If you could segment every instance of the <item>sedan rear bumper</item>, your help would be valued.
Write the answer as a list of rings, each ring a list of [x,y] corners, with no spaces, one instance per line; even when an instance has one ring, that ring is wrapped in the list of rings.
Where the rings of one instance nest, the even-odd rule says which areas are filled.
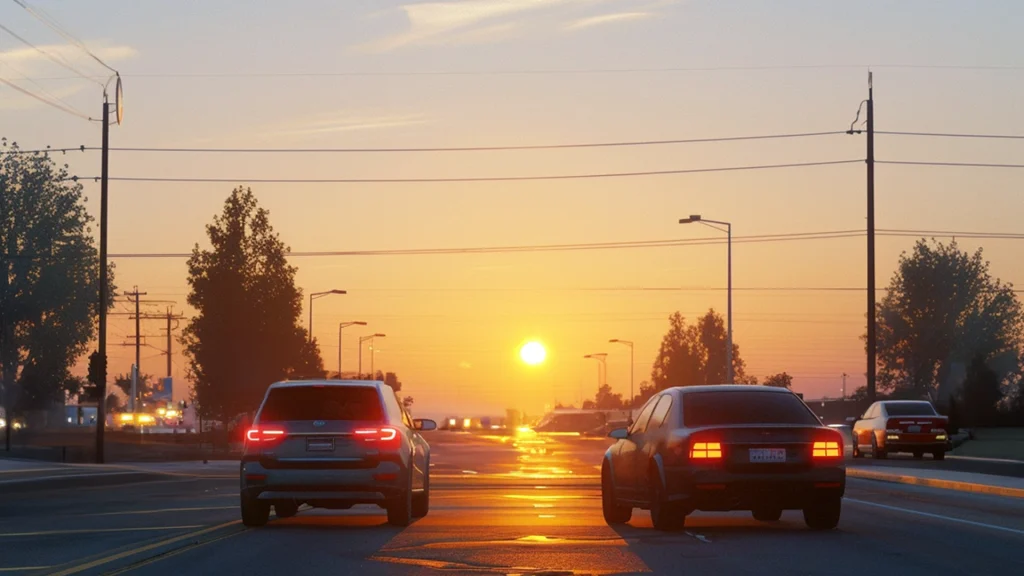
[[[690,510],[721,511],[766,509],[801,509],[821,499],[840,497],[845,493],[846,473],[844,465],[832,466],[818,466],[790,473],[737,473],[722,469],[695,469],[687,467],[670,467],[665,470],[668,497],[670,501],[678,502]]]

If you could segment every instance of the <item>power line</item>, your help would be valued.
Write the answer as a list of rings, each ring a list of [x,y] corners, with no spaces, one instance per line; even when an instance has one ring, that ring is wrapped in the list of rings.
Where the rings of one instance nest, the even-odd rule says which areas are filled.
[[[716,237],[703,237],[699,238],[593,243],[444,248],[371,250],[329,251],[297,251],[287,253],[291,257],[410,256],[510,253],[553,252],[596,250],[661,248],[726,244],[728,239]],[[737,244],[839,239],[862,237],[866,234],[863,230],[836,230],[830,231],[740,236],[733,237],[732,242]],[[887,237],[909,237],[927,235],[935,237],[1017,240],[1024,239],[1024,234],[887,229],[878,231],[876,235]],[[192,253],[118,253],[109,255],[110,258],[133,259],[190,258]]]
[[[959,162],[912,161],[896,161],[876,160],[876,163],[881,164],[899,165],[922,166],[964,167],[995,168],[1024,168],[1024,164],[983,163]]]
[[[478,70],[390,71],[283,72],[213,72],[207,73],[163,72],[131,74],[132,79],[226,79],[249,78],[340,78],[363,77],[435,77],[516,76],[631,74],[711,72],[801,70],[840,70],[897,69],[1019,71],[1024,70],[1024,66],[1012,65],[933,65],[905,63],[890,64],[829,64],[741,66],[675,67],[592,68]],[[41,78],[42,80],[61,80],[65,78]]]
[[[112,73],[117,74],[116,70],[108,65],[94,53],[80,40],[74,36],[64,28],[52,17],[47,14],[41,9],[37,9],[29,5],[23,0],[13,0],[16,4],[20,6],[35,18],[49,27],[61,36],[76,46],[98,63]]]
[[[166,153],[412,153],[538,150],[645,146],[765,140],[815,137],[847,134],[843,131],[832,131],[828,132],[815,132],[707,138],[655,140],[525,145],[464,146],[460,147],[408,147],[386,148],[173,148],[151,147],[111,147],[110,151],[123,152]],[[82,147],[76,148],[65,148],[61,150],[99,151],[99,147]]]
[[[972,139],[1002,139],[1017,140],[1024,139],[1024,135],[992,134],[953,133],[912,132],[902,131],[875,131],[875,134],[924,137],[959,138]]]
[[[80,112],[57,101],[52,101],[48,99],[31,92],[4,78],[0,78],[0,82],[31,98],[60,110],[87,120],[91,120],[90,117]]]
[[[35,81],[28,77],[17,69],[9,64],[1,61],[0,64],[9,68],[16,74],[36,87],[42,95],[55,103],[63,105],[62,110],[70,110],[77,115],[88,120],[89,116],[75,108],[60,98],[50,93],[43,87]]]
[[[14,38],[32,49],[38,52],[48,59],[62,67],[74,73],[77,77],[95,82],[101,86],[103,84],[93,77],[82,72],[76,68],[61,56],[53,54],[33,44],[2,24],[0,24],[0,29],[6,32]]]
[[[608,173],[587,173],[583,174],[471,177],[409,178],[347,178],[325,179],[283,178],[215,178],[193,177],[109,177],[113,181],[180,183],[237,183],[242,182],[263,183],[320,184],[417,183],[499,182],[521,181],[596,179],[670,175],[790,168],[838,165],[864,162],[858,158],[851,160],[841,160],[779,164],[735,166],[727,167]],[[87,179],[98,181],[99,177],[86,178],[75,176],[70,179],[76,181]]]

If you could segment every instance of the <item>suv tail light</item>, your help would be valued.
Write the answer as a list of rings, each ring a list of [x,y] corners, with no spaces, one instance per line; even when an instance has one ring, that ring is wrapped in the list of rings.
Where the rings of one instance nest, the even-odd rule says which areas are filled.
[[[282,439],[286,435],[284,430],[279,428],[265,427],[261,427],[257,426],[246,430],[246,441],[263,446],[273,443]]]
[[[383,447],[395,447],[399,445],[400,441],[399,433],[397,429],[393,427],[382,427],[378,428],[372,428],[356,429],[354,432],[355,437],[367,443],[377,445]]]
[[[842,435],[838,432],[831,430],[826,430],[816,435],[812,444],[812,458],[816,460],[831,459],[843,458],[843,442]]]

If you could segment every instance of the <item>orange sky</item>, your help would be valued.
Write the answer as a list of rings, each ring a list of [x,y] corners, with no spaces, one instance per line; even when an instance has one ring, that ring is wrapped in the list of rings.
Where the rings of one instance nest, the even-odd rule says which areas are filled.
[[[1007,64],[1024,56],[1005,11],[1019,11],[1015,4],[967,13],[953,2],[915,11],[876,1],[863,10],[886,15],[866,33],[864,17],[814,3],[782,2],[772,11],[747,2],[745,12],[708,3],[558,0],[541,9],[529,1],[459,3],[373,4],[375,9],[318,5],[318,18],[307,11],[191,7],[168,16],[179,32],[156,30],[153,6],[118,6],[113,21],[98,20],[62,3],[49,10],[117,66],[125,77],[126,123],[112,130],[113,146],[362,147],[464,146],[687,138],[846,130],[866,92],[866,65],[875,62],[877,129],[1024,134],[1024,110],[1016,104],[1024,78],[1019,70],[892,68],[885,64]],[[725,245],[651,249],[513,254],[299,258],[298,283],[306,292],[342,288],[350,295],[317,300],[315,328],[327,367],[336,368],[338,321],[365,320],[370,326],[346,330],[345,368],[355,369],[357,335],[383,331],[375,366],[398,372],[419,409],[433,413],[454,407],[496,413],[515,406],[535,413],[554,401],[573,402],[596,389],[596,367],[580,358],[585,353],[609,352],[609,382],[620,392],[629,388],[628,348],[606,344],[609,337],[636,341],[636,384],[645,380],[672,311],[693,317],[712,307],[725,312]],[[736,236],[864,228],[864,167],[852,164],[811,168],[595,180],[454,184],[252,184],[283,240],[298,252],[627,241],[714,236],[710,229],[675,223],[691,213],[732,222]],[[865,240],[849,238],[734,246],[734,330],[749,372],[760,377],[785,369],[807,396],[838,395],[844,371],[851,391],[864,383],[862,291],[755,291],[750,288],[856,288],[865,286]],[[810,139],[579,150],[432,154],[177,155],[113,152],[112,176],[252,178],[409,178],[637,171],[855,159],[864,157],[864,136],[837,135]],[[1024,171],[879,166],[876,174],[878,228],[1014,232],[1024,215],[1018,191]],[[111,253],[188,252],[217,212],[234,184],[111,183]],[[97,126],[4,92],[0,105],[3,134],[27,147],[99,145]],[[1018,162],[1024,143],[877,137],[879,159]],[[117,284],[185,307],[185,264],[181,259],[117,259]],[[99,110],[98,90],[82,80],[42,80],[66,75],[13,51],[17,46],[2,40],[0,57],[78,107]],[[1024,280],[1017,241],[983,240],[994,273],[1007,281]],[[162,73],[401,71],[395,76],[165,77]],[[915,239],[880,237],[877,245],[879,287],[886,286],[899,254]],[[5,6],[0,16],[38,44],[57,43],[46,29]],[[542,340],[550,353],[543,367],[526,368],[515,355],[525,338]],[[605,73],[409,75],[409,71],[568,70],[616,69]],[[97,153],[66,155],[74,174],[98,175]],[[134,350],[110,346],[112,372],[127,371]],[[143,371],[163,375],[164,360],[151,347],[143,350]],[[134,328],[121,317],[110,324],[110,341],[119,344]],[[679,291],[593,291],[580,288],[684,287]],[[620,72],[625,69],[748,67],[707,71]],[[98,186],[86,183],[90,211],[98,214]],[[185,362],[175,354],[174,375],[180,383]],[[159,334],[160,323],[149,322],[143,333]]]

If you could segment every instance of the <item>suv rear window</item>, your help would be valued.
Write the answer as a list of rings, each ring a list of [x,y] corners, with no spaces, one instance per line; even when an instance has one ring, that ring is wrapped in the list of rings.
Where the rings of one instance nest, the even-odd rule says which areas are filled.
[[[936,413],[932,405],[926,402],[918,402],[907,401],[903,402],[887,402],[884,404],[886,412],[889,416],[934,416]]]
[[[821,425],[820,421],[795,395],[782,393],[732,391],[724,392],[700,392],[683,395],[684,425],[688,427],[746,424],[772,424]]]
[[[272,389],[259,416],[260,421],[330,420],[383,421],[383,412],[381,400],[376,388],[364,386],[301,386],[299,387],[285,387]]]

